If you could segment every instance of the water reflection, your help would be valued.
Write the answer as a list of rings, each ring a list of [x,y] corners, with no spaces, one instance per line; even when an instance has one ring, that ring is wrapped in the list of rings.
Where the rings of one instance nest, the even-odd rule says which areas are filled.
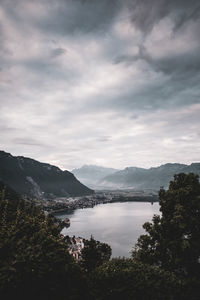
[[[148,202],[126,202],[124,203],[112,203],[99,205],[92,208],[80,209],[76,210],[73,214],[65,213],[59,214],[59,218],[63,218],[67,217],[70,218],[71,226],[63,230],[63,234],[79,236],[86,238],[90,238],[91,234],[98,240],[109,244],[112,248],[112,252],[113,256],[130,256],[130,252],[140,234],[144,233],[142,226],[146,221],[151,221],[153,214],[160,214],[159,209],[159,203],[155,203],[152,205]]]

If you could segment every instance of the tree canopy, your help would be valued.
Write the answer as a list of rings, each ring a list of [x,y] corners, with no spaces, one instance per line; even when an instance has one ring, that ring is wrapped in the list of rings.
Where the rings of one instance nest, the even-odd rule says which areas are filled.
[[[82,251],[82,255],[81,266],[82,266],[84,270],[89,271],[89,272],[93,270],[97,267],[104,263],[104,262],[109,260],[112,252],[111,248],[108,244],[97,241],[91,236],[90,240],[85,240],[84,243],[84,247]]]
[[[92,295],[92,299],[105,300],[127,300],[125,299],[144,300],[164,300],[175,299],[175,296],[180,292],[180,285],[176,276],[169,272],[154,266],[146,265],[140,262],[135,261],[131,259],[119,258],[115,258],[110,261],[106,262],[102,265],[94,270],[90,275],[89,287]]]
[[[190,286],[194,285],[194,289],[197,288],[199,292],[200,283],[199,279],[200,273],[200,199],[200,185],[198,175],[182,173],[174,176],[174,180],[170,182],[169,188],[167,191],[161,188],[159,195],[161,216],[154,215],[152,222],[146,222],[143,226],[147,233],[148,234],[141,235],[132,253],[132,257],[136,260],[145,263],[157,266],[161,268],[175,273],[190,280]]]
[[[80,294],[83,294],[84,287],[81,292],[82,279],[81,271],[78,265],[75,263],[73,258],[68,252],[67,244],[62,239],[60,235],[60,229],[52,216],[46,215],[39,209],[30,203],[21,199],[14,202],[10,199],[2,199],[6,193],[2,192],[2,198],[0,204],[0,258],[0,292],[4,299],[10,299],[14,297],[19,297],[19,299],[54,299],[57,297],[60,299],[79,299]]]
[[[45,214],[31,202],[23,200],[11,190],[0,189],[0,293],[4,300],[9,300],[17,297],[21,299],[39,299],[50,300],[55,299],[62,300],[66,299],[73,300],[85,299],[90,300],[142,299],[163,300],[187,299],[194,300],[199,299],[200,289],[200,269],[199,265],[200,251],[200,185],[198,176],[193,174],[179,174],[174,176],[174,180],[170,182],[168,190],[161,189],[159,195],[161,216],[154,215],[152,221],[144,224],[146,234],[140,236],[132,254],[132,259],[126,259],[118,258],[110,260],[111,254],[111,249],[109,245],[97,241],[91,236],[90,240],[85,240],[80,263],[75,262],[73,258],[68,252],[67,239],[62,238],[59,224],[54,217]]]

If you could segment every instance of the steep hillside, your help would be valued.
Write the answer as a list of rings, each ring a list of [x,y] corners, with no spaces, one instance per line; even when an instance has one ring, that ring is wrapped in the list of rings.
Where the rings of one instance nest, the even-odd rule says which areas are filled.
[[[38,161],[20,156],[13,156],[10,154],[0,150],[0,180],[1,180],[19,193],[32,197],[43,198],[49,198],[71,196],[75,196],[88,195],[93,193],[93,191],[85,186],[77,180],[73,174],[67,171],[63,171],[57,167],[49,164],[43,163],[38,162]]]
[[[3,200],[3,199],[6,200],[11,200],[16,202],[19,201],[20,197],[20,195],[6,184],[4,182],[0,181],[0,199]]]

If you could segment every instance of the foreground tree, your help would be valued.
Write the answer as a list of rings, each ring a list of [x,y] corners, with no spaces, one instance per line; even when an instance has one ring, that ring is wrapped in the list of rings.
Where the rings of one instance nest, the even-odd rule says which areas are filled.
[[[7,193],[4,189],[0,191],[1,196],[0,207],[0,293],[3,299],[57,299],[78,299],[83,298],[84,290],[82,282],[83,278],[79,267],[74,261],[72,257],[68,252],[67,245],[62,239],[59,233],[60,229],[51,216],[45,216],[43,212],[30,203],[22,199],[18,199],[14,201],[9,196],[14,193]]]
[[[81,254],[82,254],[82,256],[81,265],[84,270],[89,272],[93,270],[97,267],[104,263],[104,262],[109,260],[111,256],[112,251],[110,246],[108,244],[97,241],[91,236],[90,240],[85,240],[84,243],[84,247]]]
[[[148,222],[143,225],[144,228],[148,234],[141,235],[132,254],[133,258],[142,262],[157,265],[164,269],[176,272],[178,274],[186,275],[191,278],[197,278],[200,273],[200,266],[199,262],[200,254],[200,188],[199,177],[191,173],[187,175],[182,173],[174,176],[174,180],[170,182],[169,189],[166,191],[162,188],[159,193],[160,203],[160,210],[163,216],[154,215],[152,223]]]

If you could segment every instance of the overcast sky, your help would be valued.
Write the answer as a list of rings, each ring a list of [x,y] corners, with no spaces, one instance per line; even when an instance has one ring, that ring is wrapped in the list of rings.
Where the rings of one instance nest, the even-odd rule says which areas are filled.
[[[170,162],[190,163],[200,161],[200,4],[199,0],[51,0],[0,0],[0,139],[1,149],[16,155],[28,156],[69,170],[87,164],[93,164],[119,168],[130,166],[148,167]]]

